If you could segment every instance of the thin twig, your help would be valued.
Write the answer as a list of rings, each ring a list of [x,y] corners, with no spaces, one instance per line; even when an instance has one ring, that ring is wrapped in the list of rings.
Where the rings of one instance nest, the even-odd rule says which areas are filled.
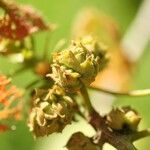
[[[34,51],[35,49],[35,40],[33,36],[30,36],[31,44],[31,50]]]
[[[29,90],[32,86],[36,85],[36,84],[41,80],[37,79],[35,80],[25,87],[25,89]]]
[[[137,132],[130,136],[131,140],[132,142],[133,140],[133,142],[138,140],[142,138],[144,138],[150,136],[150,130],[148,129],[146,130],[145,130]]]
[[[81,89],[80,90],[81,96],[82,94],[83,99],[88,111],[90,112],[88,113],[92,113],[94,110],[94,108],[92,106],[88,93],[86,88],[84,84],[83,84]]]
[[[47,57],[50,43],[51,35],[53,33],[49,33],[52,31],[48,32],[45,39],[45,43],[43,53],[43,59],[44,61]]]
[[[136,90],[125,92],[112,91],[107,89],[104,89],[96,87],[89,87],[90,89],[95,90],[101,92],[102,92],[113,95],[118,96],[129,96],[133,97],[146,96],[150,95],[150,89]]]
[[[25,72],[26,67],[24,66],[14,71],[10,71],[10,74],[9,72],[8,76],[13,77],[23,72],[24,70]]]

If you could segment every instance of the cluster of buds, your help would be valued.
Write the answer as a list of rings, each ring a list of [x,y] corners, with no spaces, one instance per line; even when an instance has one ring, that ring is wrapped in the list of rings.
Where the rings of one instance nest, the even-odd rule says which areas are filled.
[[[22,109],[22,107],[21,100],[19,103],[18,100],[21,99],[22,95],[22,91],[16,88],[17,87],[10,84],[11,80],[12,79],[9,79],[5,76],[4,75],[0,75],[0,109],[1,107],[0,112],[0,120],[3,121],[1,120],[6,120],[10,118],[13,118],[18,120],[19,118],[20,120],[20,113]],[[0,128],[2,129],[2,127],[0,124]],[[3,130],[5,126],[3,124]]]
[[[129,107],[125,107],[121,108],[117,108],[112,110],[107,116],[107,122],[110,127],[114,130],[121,131],[133,131],[131,132],[137,131],[137,128],[141,119],[138,113],[133,109]]]
[[[74,113],[74,106],[75,106],[74,102],[71,97],[67,96],[63,89],[56,85],[55,84],[52,88],[47,91],[43,90],[37,90],[33,101],[34,105],[32,109],[30,114],[29,121],[28,125],[30,129],[30,131],[32,131],[36,137],[47,135],[48,135],[54,132],[61,132],[67,124],[70,124],[73,119]]]
[[[55,53],[53,57],[52,72],[53,73],[47,76],[50,76],[55,82],[55,83],[59,85],[68,91],[75,91],[79,90],[82,86],[82,84],[89,85],[94,81],[97,74],[100,71],[106,66],[107,62],[105,47],[100,45],[97,41],[90,36],[88,36],[79,40],[72,42],[71,46],[60,52]]]
[[[70,124],[73,118],[74,114],[74,107],[75,105],[73,101],[70,97],[66,95],[66,91],[72,92],[79,90],[83,84],[88,85],[93,82],[98,72],[104,68],[107,63],[106,53],[104,48],[97,43],[98,42],[89,36],[84,38],[79,41],[74,42],[66,49],[60,52],[54,54],[53,59],[52,70],[52,74],[48,74],[55,82],[54,86],[48,90],[37,90],[35,95],[33,99],[34,103],[30,114],[29,121],[28,125],[30,129],[35,135],[37,137],[41,136],[48,135],[54,132],[61,132],[67,124]]]

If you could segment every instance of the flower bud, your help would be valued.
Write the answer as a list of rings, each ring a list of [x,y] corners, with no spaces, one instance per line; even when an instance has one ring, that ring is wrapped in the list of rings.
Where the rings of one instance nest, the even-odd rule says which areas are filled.
[[[36,73],[41,76],[45,77],[45,75],[51,71],[50,64],[50,63],[43,61],[41,61],[37,63],[35,67],[35,73]]]
[[[38,90],[36,91],[36,95],[34,99],[34,106],[30,114],[29,121],[28,125],[30,129],[35,135],[37,137],[41,136],[48,135],[54,132],[61,132],[67,124],[70,124],[73,118],[74,112],[74,103],[72,99],[68,96],[65,93],[61,88],[55,85],[51,88],[53,89],[49,89],[48,92],[43,90]]]
[[[91,138],[85,136],[83,133],[79,132],[75,133],[74,133],[69,140],[66,146],[68,149],[69,150],[97,150],[99,149],[97,145],[96,147],[96,144],[92,143],[92,139],[89,139]]]
[[[118,108],[114,109],[108,114],[107,119],[109,125],[112,129],[117,130],[123,130],[136,131],[139,123],[141,119],[139,115],[136,111],[129,107],[124,107],[120,109]]]
[[[83,82],[86,86],[87,85],[91,84],[95,79],[95,78],[99,71],[100,71],[106,66],[107,62],[106,53],[103,47],[98,44],[93,38],[89,36],[82,39],[78,41],[72,43],[71,46],[64,50],[60,52],[54,54],[53,59],[52,72],[53,73],[47,76],[49,76],[59,85],[67,90],[71,91],[75,91],[80,89]]]

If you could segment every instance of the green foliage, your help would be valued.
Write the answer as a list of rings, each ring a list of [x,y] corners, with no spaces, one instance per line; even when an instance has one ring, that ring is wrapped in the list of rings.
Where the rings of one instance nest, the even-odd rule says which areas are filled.
[[[128,26],[132,20],[134,16],[139,4],[139,0],[135,0],[129,1],[131,0],[124,1],[114,0],[114,3],[110,0],[104,1],[94,0],[92,1],[88,0],[78,1],[80,0],[74,1],[51,1],[41,0],[37,1],[33,0],[18,0],[19,2],[28,3],[32,4],[40,10],[41,10],[46,17],[46,19],[59,24],[60,27],[57,32],[53,33],[53,36],[49,53],[51,53],[54,46],[60,38],[68,38],[70,33],[71,24],[76,13],[80,8],[87,6],[95,6],[107,13],[116,19],[120,27],[122,34],[123,34]],[[7,150],[26,149],[33,150],[36,143],[32,138],[32,137],[28,132],[27,128],[25,125],[26,121],[22,121],[17,124],[17,129],[15,132],[5,133],[1,133],[0,138],[1,144],[1,148]],[[135,86],[138,88],[145,87],[146,84],[149,88],[148,82],[149,78],[147,71],[150,72],[148,67],[149,65],[149,55],[145,55],[141,61],[141,66],[140,64],[139,69],[135,74]],[[145,118],[145,123],[147,120],[147,127],[149,122],[148,110],[149,102],[149,98],[142,98],[135,102],[133,102],[128,98],[123,101],[117,103],[120,104],[130,104],[136,107]],[[29,70],[19,75],[14,78],[13,82],[23,87],[26,87],[30,81],[38,78]],[[17,69],[21,66],[19,65],[9,63],[9,59],[6,59],[1,56],[0,61],[0,67],[2,72],[6,73],[10,73],[10,68]],[[37,44],[36,50],[38,54],[37,54],[40,58],[42,53],[45,39],[45,34],[39,34],[35,35]],[[24,78],[26,78],[26,83],[22,82]],[[145,147],[141,146],[141,150],[145,150]],[[148,141],[145,145],[149,145]],[[55,148],[50,147],[51,150]],[[147,141],[141,141],[145,143]],[[26,147],[23,146],[26,145]]]

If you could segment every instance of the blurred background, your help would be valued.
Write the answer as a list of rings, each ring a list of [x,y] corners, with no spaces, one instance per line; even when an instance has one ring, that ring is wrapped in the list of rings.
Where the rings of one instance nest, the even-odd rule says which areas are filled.
[[[58,29],[52,33],[50,43],[50,51],[52,51],[58,41],[62,39],[70,40],[71,36],[72,28],[74,21],[79,11],[87,7],[95,8],[104,14],[108,16],[114,21],[117,26],[122,45],[122,47],[128,47],[129,51],[132,46],[130,48],[130,42],[132,39],[130,33],[135,32],[131,31],[139,23],[135,23],[138,16],[137,15],[144,1],[140,0],[76,0],[18,0],[16,1],[22,4],[29,4],[40,10],[42,14],[47,21],[55,23],[58,25]],[[73,125],[67,127],[63,132],[63,134],[53,134],[48,137],[40,138],[36,140],[33,137],[31,133],[30,134],[26,124],[27,120],[20,121],[15,124],[17,128],[15,131],[0,133],[0,150],[19,150],[17,149],[25,150],[65,150],[64,146],[66,141],[72,133],[79,130],[90,136],[94,133],[93,129],[89,125],[88,126],[84,120],[80,119],[81,121],[78,123],[73,123]],[[128,60],[132,62],[131,64],[136,64],[133,71],[132,76],[132,85],[130,85],[130,89],[141,89],[150,88],[150,60],[150,46],[149,39],[146,39],[144,45],[140,47],[142,50],[140,57],[136,63],[130,59]],[[149,106],[150,108],[150,97],[146,96],[146,97],[133,98],[125,97],[117,98],[117,100],[110,102],[117,106],[129,105],[138,110],[141,115],[142,119],[140,129],[150,128]],[[36,78],[34,74],[29,70],[17,76],[13,79],[13,83],[21,87],[25,86],[32,80]],[[7,73],[11,70],[20,66],[11,64],[7,59],[0,56],[0,69],[2,73]],[[44,44],[44,40],[45,34],[41,33],[36,35],[37,47],[36,47],[39,57],[42,52],[42,48]],[[150,145],[149,138],[145,138],[137,142],[136,143],[139,150],[145,150],[149,149]],[[137,41],[133,37],[133,42],[136,48],[138,44]],[[96,93],[92,92],[92,97],[96,97]],[[136,54],[131,52],[130,56]],[[141,28],[148,28],[146,25]],[[25,78],[26,83],[22,82]],[[127,39],[131,39],[128,43]],[[128,53],[126,56],[128,57]]]

